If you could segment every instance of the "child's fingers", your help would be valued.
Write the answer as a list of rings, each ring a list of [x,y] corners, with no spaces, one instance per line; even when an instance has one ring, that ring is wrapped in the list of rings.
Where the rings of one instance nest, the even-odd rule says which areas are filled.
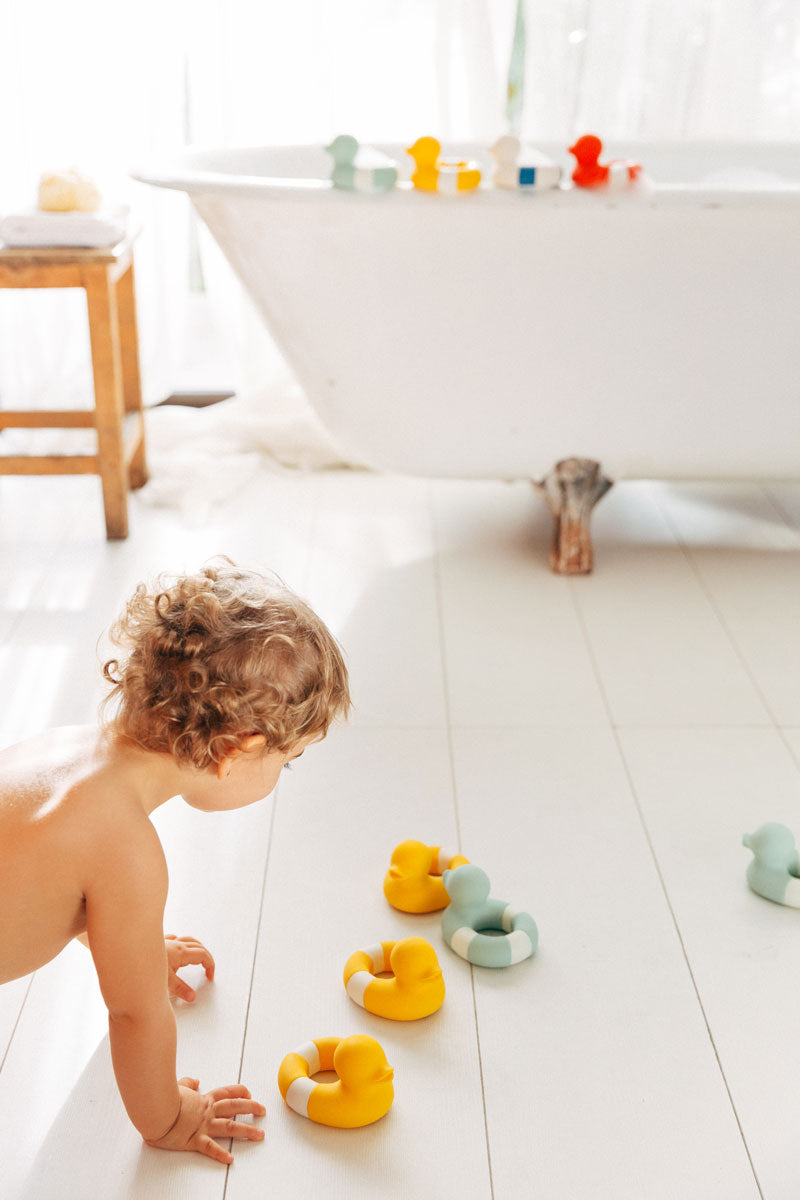
[[[171,956],[179,960],[173,964],[178,967],[194,964],[201,964],[205,969],[206,975],[209,980],[213,979],[215,968],[215,960],[208,950],[199,942],[195,939],[183,938],[178,939],[166,938],[178,943],[174,946],[169,948]]]
[[[249,1123],[236,1121],[233,1117],[226,1119],[214,1119],[210,1122],[208,1127],[212,1136],[217,1137],[259,1141],[264,1139],[264,1130]]]
[[[229,1098],[216,1101],[214,1105],[215,1117],[220,1118],[241,1115],[251,1115],[257,1117],[262,1117],[266,1115],[266,1108],[261,1104],[251,1099],[239,1099]]]
[[[206,948],[198,944],[197,946],[187,946],[184,955],[184,963],[181,965],[200,964],[205,968],[207,978],[212,979],[214,974],[215,964],[214,958]]]
[[[179,1087],[185,1087],[191,1090],[199,1091],[199,1079],[191,1077],[183,1077],[177,1081]]]
[[[171,994],[185,1001],[190,1003],[194,1001],[196,997],[195,991],[173,971],[170,971],[168,982],[168,989]]]
[[[210,1137],[204,1134],[199,1134],[195,1140],[196,1144],[196,1149],[201,1153],[225,1165],[229,1165],[233,1163],[233,1156]]]
[[[205,1094],[215,1101],[230,1099],[251,1099],[251,1092],[243,1085],[238,1084],[219,1087],[211,1090]]]

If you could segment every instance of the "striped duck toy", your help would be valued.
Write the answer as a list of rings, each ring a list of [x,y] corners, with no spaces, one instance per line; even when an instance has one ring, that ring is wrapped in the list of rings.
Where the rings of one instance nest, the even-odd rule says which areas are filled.
[[[289,1108],[316,1123],[341,1128],[357,1128],[377,1121],[389,1111],[394,1097],[393,1072],[379,1043],[369,1035],[353,1035],[345,1038],[329,1037],[314,1039],[285,1056],[279,1068],[278,1081],[280,1092]],[[314,1081],[313,1076],[319,1072],[332,1070],[337,1073],[339,1079],[330,1083]]]
[[[348,959],[343,972],[344,983],[348,996],[356,1003],[375,1015],[398,1021],[415,1020],[429,1016],[441,1007],[445,994],[445,985],[434,948],[427,940],[419,937],[409,937],[396,941],[386,941],[364,950],[355,951]],[[390,972],[392,978],[377,978],[381,973]]]
[[[538,946],[538,930],[535,922],[529,914],[515,909],[504,901],[490,898],[490,882],[487,875],[477,866],[469,864],[444,872],[443,881],[451,902],[442,915],[442,931],[446,942],[455,953],[475,965],[495,968],[506,967],[532,956]]]

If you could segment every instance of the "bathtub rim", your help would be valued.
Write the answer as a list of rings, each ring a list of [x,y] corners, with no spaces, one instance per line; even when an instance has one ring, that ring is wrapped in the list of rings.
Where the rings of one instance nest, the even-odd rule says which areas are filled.
[[[473,191],[450,197],[419,192],[402,177],[394,189],[379,193],[363,193],[334,188],[328,179],[310,175],[301,177],[242,173],[208,167],[215,161],[274,151],[282,155],[319,155],[322,145],[311,143],[276,144],[227,147],[202,145],[188,146],[172,155],[129,168],[128,174],[138,182],[157,187],[183,191],[190,195],[240,194],[256,196],[269,201],[298,200],[313,203],[338,204],[456,203],[460,205],[526,203],[555,207],[579,204],[594,207],[614,208],[631,203],[658,207],[676,204],[709,207],[720,205],[792,205],[800,202],[800,140],[662,140],[608,143],[608,157],[626,157],[647,163],[647,152],[728,154],[745,158],[751,152],[795,155],[798,159],[798,178],[760,185],[718,185],[693,181],[662,183],[650,181],[643,187],[615,193],[574,188],[571,184],[547,191],[535,193],[496,188],[486,181]],[[492,163],[484,144],[460,142],[446,148],[453,153],[477,158],[485,166]],[[548,143],[536,143],[547,155],[559,155],[563,167],[571,160],[563,147]],[[399,159],[406,153],[402,143],[375,143],[377,148]]]

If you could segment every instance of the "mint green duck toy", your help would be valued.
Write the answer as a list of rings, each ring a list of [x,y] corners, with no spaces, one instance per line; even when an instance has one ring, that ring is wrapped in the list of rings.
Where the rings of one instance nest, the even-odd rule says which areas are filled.
[[[331,175],[333,186],[342,190],[368,192],[378,192],[391,190],[395,186],[398,176],[397,167],[392,159],[371,147],[360,147],[356,138],[350,135],[338,135],[325,149],[332,156],[334,164]]]
[[[769,822],[762,825],[752,834],[745,834],[742,839],[743,845],[750,849],[754,856],[747,869],[747,881],[752,890],[771,901],[795,908],[800,908],[800,863],[793,833],[784,824]]]
[[[538,930],[534,919],[527,913],[517,910],[504,901],[490,898],[490,882],[485,872],[474,864],[466,864],[443,872],[442,880],[451,902],[443,911],[442,928],[444,939],[453,951],[475,965],[496,968],[506,967],[532,956],[538,946]]]

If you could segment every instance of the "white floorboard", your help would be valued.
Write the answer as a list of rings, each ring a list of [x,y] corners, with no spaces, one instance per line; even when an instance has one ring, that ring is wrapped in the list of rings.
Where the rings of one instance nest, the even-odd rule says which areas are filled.
[[[437,916],[412,917],[394,911],[383,897],[382,882],[394,844],[408,836],[453,845],[456,835],[447,747],[437,731],[406,729],[389,731],[355,728],[335,733],[329,745],[309,749],[308,760],[281,789],[268,874],[242,1077],[256,1093],[268,1095],[269,1144],[262,1154],[248,1152],[231,1176],[228,1194],[233,1200],[254,1196],[267,1180],[276,1194],[341,1197],[380,1195],[400,1198],[439,1195],[443,1183],[455,1195],[478,1199],[490,1193],[473,1004],[469,975],[445,960]],[[393,1108],[379,1125],[342,1132],[314,1126],[285,1107],[274,1083],[282,1056],[315,1036],[345,1036],[365,1032],[378,1039],[395,1071]],[[370,1015],[347,998],[341,974],[351,952],[412,934],[432,939],[445,974],[446,996],[442,1010],[420,1022],[395,1023]]]
[[[529,485],[440,483],[432,485],[441,593],[442,642],[445,654],[450,716],[453,723],[491,726],[562,725],[604,725],[607,720],[580,624],[571,601],[569,580],[553,576],[546,565],[550,523],[543,505]]]
[[[655,504],[647,483],[615,487],[598,508],[595,541],[598,561],[603,561],[608,547],[609,568],[573,585],[613,720],[619,725],[769,724],[770,717],[690,563]]]
[[[772,719],[779,724],[800,723],[800,640],[797,636],[800,614],[800,532],[788,525],[764,488],[756,485],[723,488],[720,484],[696,485],[661,489],[663,510],[686,548],[698,578]]]
[[[432,527],[425,483],[415,480],[364,476],[362,472],[322,474],[317,481],[318,505],[306,589],[308,597],[345,647],[355,706],[350,720],[356,725],[440,727],[446,724]]]
[[[354,718],[284,775],[271,801],[237,813],[204,817],[173,800],[154,818],[170,864],[169,930],[201,937],[218,959],[215,983],[188,972],[199,999],[178,1007],[179,1068],[210,1086],[240,1078],[267,1107],[265,1142],[235,1147],[233,1168],[144,1148],[124,1115],[110,1068],[105,1015],[88,953],[74,945],[32,978],[0,987],[0,1154],[3,1200],[171,1200],[388,1196],[425,1200],[447,1195],[486,1200],[783,1200],[794,1195],[798,1021],[797,915],[748,891],[741,834],[767,819],[782,820],[800,834],[800,663],[797,634],[800,573],[800,484],[618,484],[595,513],[596,570],[590,578],[557,579],[548,570],[549,519],[541,499],[525,484],[412,480],[345,471],[305,476],[263,472],[225,502],[195,513],[133,501],[130,539],[106,544],[96,479],[2,479],[0,487],[0,660],[7,685],[0,734],[5,743],[55,723],[93,720],[103,690],[99,667],[110,648],[101,636],[139,579],[195,566],[217,553],[271,567],[312,601],[342,641],[352,670]],[[409,918],[388,907],[380,886],[394,844],[405,837],[457,846],[488,871],[496,895],[533,912],[542,933],[537,956],[504,972],[472,969],[443,945],[437,916]],[[312,1037],[360,1031],[376,1035],[395,1069],[395,1105],[384,1120],[358,1132],[317,1127],[285,1108],[275,1081],[282,1054]],[[340,972],[353,949],[419,931],[436,945],[448,991],[435,1016],[406,1026],[374,1018],[347,999]]]
[[[758,897],[748,888],[744,874],[752,857],[740,837],[770,819],[800,830],[800,774],[776,730],[625,730],[622,743],[709,1027],[764,1194],[770,1197],[789,1197],[796,1192],[797,1177],[791,1138],[800,1121],[800,1094],[795,1084],[800,1063],[800,1012],[796,1001],[800,985],[800,959],[797,954],[800,913]]]
[[[476,971],[477,1014],[496,1195],[514,1196],[516,1183],[529,1171],[543,1197],[644,1197],[654,1200],[754,1197],[757,1190],[669,910],[611,731],[581,730],[578,753],[574,730],[481,731],[462,729],[455,736],[456,776],[465,853],[483,866],[493,883],[492,894],[532,913],[539,927],[540,947],[535,957],[504,971]]]

